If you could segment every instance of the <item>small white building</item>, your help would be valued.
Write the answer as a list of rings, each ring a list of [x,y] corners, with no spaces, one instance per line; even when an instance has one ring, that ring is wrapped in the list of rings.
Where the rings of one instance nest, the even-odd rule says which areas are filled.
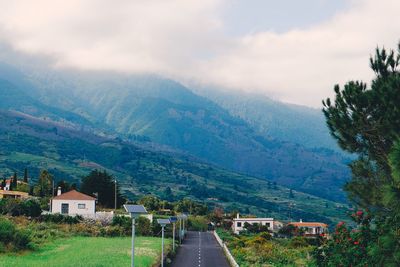
[[[66,215],[70,215],[95,216],[96,214],[96,198],[86,195],[75,190],[72,190],[61,195],[61,190],[59,189],[56,197],[51,200],[51,213],[58,213]]]
[[[293,222],[289,223],[289,224],[294,226],[299,229],[301,229],[304,231],[304,235],[307,236],[326,235],[328,234],[328,225],[324,223],[316,222],[304,222],[301,220],[298,222]]]
[[[251,225],[256,224],[260,224],[264,226],[267,226],[270,231],[273,231],[274,229],[274,219],[272,218],[240,218],[239,212],[236,217],[237,218],[233,219],[232,229],[235,234],[239,234],[241,230],[242,231],[245,230],[245,223],[247,223]]]

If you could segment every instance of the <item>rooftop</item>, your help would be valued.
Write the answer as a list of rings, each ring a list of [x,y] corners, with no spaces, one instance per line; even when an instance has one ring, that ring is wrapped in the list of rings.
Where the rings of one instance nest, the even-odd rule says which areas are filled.
[[[87,195],[86,195],[75,190],[71,190],[71,191],[64,193],[53,198],[53,200],[95,200],[97,199],[91,196]]]
[[[324,223],[314,222],[293,222],[289,223],[289,224],[299,227],[326,227],[324,228],[328,227],[328,225]]]
[[[270,221],[275,219],[271,218],[235,218],[232,220],[237,221],[262,221],[266,220]]]

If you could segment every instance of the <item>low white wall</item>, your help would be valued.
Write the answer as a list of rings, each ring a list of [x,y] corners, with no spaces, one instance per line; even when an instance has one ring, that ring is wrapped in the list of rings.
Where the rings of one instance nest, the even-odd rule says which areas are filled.
[[[52,208],[51,212],[54,213],[61,213],[61,207],[64,203],[69,205],[69,211],[67,215],[86,215],[95,214],[95,201],[93,200],[61,200],[53,199],[52,202]],[[81,209],[77,207],[80,203],[85,205],[85,207]]]
[[[225,254],[228,259],[229,262],[232,267],[239,267],[239,266],[226,245],[219,236],[215,230],[214,232],[213,232],[216,239],[219,244],[223,249]]]

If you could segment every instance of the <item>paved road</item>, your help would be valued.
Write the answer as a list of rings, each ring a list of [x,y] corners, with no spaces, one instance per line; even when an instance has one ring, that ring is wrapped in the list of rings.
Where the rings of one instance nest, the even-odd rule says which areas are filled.
[[[218,244],[213,234],[209,232],[188,232],[186,238],[184,242],[179,249],[178,253],[173,262],[171,267],[229,267],[228,261],[226,259],[222,249]]]

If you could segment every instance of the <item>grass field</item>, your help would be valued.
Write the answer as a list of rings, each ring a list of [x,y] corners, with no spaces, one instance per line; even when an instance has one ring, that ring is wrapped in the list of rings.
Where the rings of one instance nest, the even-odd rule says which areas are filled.
[[[14,254],[0,255],[0,266],[27,267],[71,267],[94,267],[111,266],[115,267],[122,266],[130,266],[131,254],[131,238],[127,237],[119,238],[87,237],[75,237],[67,239],[59,239],[42,247],[36,251],[22,254]],[[136,237],[135,242],[135,266],[145,267],[154,265],[160,259],[161,247],[161,239],[152,237]],[[171,244],[171,240],[166,240],[167,248]]]

